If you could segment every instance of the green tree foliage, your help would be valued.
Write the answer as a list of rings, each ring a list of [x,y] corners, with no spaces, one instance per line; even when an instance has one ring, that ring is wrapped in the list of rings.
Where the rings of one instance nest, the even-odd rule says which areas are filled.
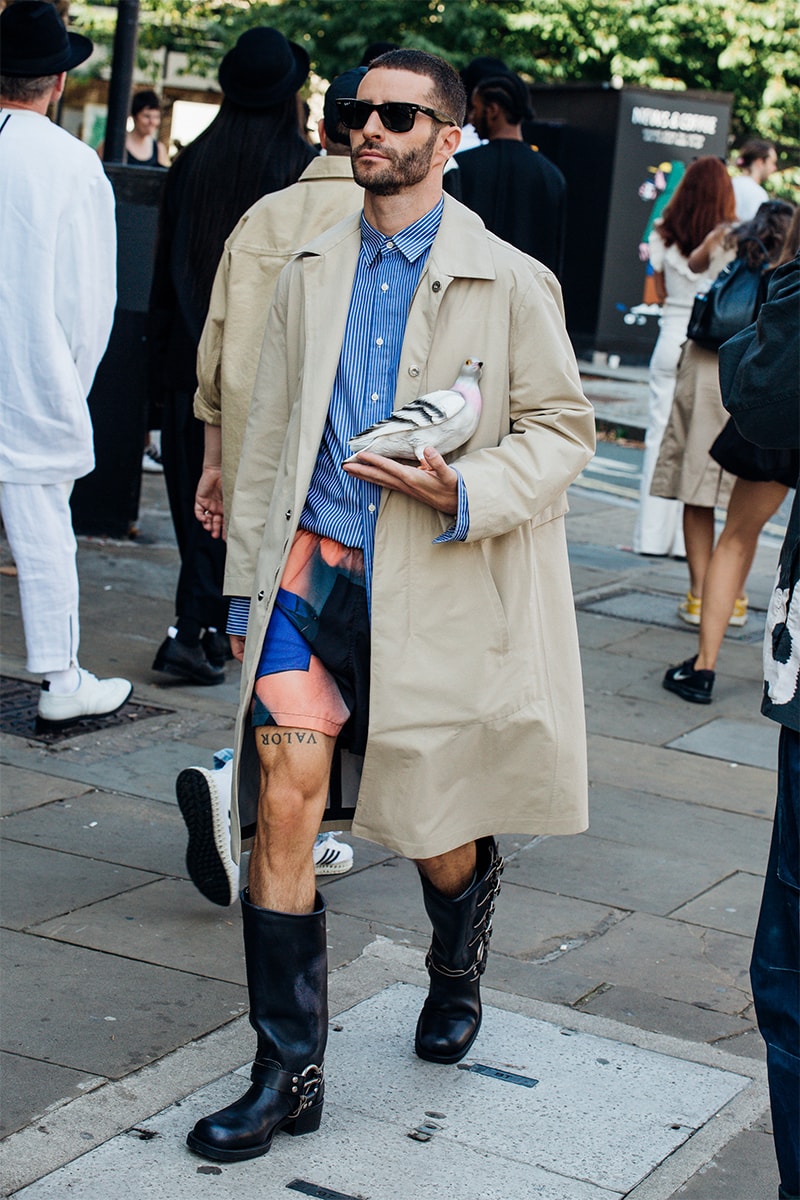
[[[794,0],[501,0],[141,0],[140,50],[145,55],[164,45],[189,53],[192,68],[213,76],[221,55],[245,29],[257,24],[272,24],[308,49],[314,70],[327,79],[358,62],[368,44],[382,39],[439,53],[459,68],[480,53],[500,57],[529,80],[540,82],[590,81],[733,93],[732,130],[736,142],[749,133],[773,139],[779,144],[783,168],[797,168],[800,145],[800,10]],[[113,33],[113,7],[90,1],[70,7],[81,28],[104,40]]]

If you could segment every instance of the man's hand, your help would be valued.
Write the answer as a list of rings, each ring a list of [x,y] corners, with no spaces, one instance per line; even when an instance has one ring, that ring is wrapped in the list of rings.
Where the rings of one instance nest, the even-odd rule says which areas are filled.
[[[234,658],[241,663],[243,660],[245,648],[245,637],[232,634],[229,637],[231,649]]]
[[[197,486],[194,508],[194,516],[214,538],[224,537],[222,482],[221,470],[217,468],[204,467],[203,471]]]
[[[367,451],[360,452],[353,461],[343,463],[343,470],[354,477],[393,490],[401,492],[437,510],[449,515],[455,515],[458,510],[458,474],[433,447],[425,447],[423,461],[416,467]]]

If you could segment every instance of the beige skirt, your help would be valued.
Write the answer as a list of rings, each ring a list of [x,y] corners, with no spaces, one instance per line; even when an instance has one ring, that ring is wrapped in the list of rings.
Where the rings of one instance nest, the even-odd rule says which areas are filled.
[[[650,490],[652,495],[670,499],[676,499],[697,507],[726,507],[735,478],[726,472],[710,457],[709,449],[727,421],[728,415],[722,404],[718,378],[718,358],[716,352],[701,347],[691,341],[686,341],[681,352],[671,413],[663,436]]]

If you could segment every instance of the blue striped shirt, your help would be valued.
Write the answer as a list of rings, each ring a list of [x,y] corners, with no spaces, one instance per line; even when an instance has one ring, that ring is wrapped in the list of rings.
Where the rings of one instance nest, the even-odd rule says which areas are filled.
[[[361,216],[361,246],[350,299],[341,352],[322,440],[299,524],[301,528],[363,550],[368,598],[370,594],[375,530],[380,502],[380,486],[351,477],[341,469],[341,462],[349,456],[349,440],[369,426],[388,417],[393,410],[398,371],[409,309],[441,220],[443,201],[409,227],[389,238],[375,229]],[[437,540],[465,540],[469,528],[466,490],[459,474],[459,505],[455,524]],[[232,600],[227,631],[239,634],[248,601]]]

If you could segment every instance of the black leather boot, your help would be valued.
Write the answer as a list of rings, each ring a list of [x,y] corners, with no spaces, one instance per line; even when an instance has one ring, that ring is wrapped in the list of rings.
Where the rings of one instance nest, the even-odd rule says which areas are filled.
[[[257,1054],[251,1072],[251,1086],[240,1099],[228,1107],[198,1121],[186,1141],[193,1152],[216,1161],[233,1162],[260,1156],[269,1150],[276,1131],[283,1130],[296,1136],[318,1130],[323,1106],[323,1060],[327,1037],[327,959],[325,901],[317,892],[314,912],[308,915],[288,914],[260,908],[250,903],[247,890],[242,893],[243,927],[251,1022],[258,1036]]]
[[[462,896],[452,899],[442,896],[420,871],[425,907],[433,926],[433,938],[426,960],[430,981],[429,993],[418,1020],[415,1041],[415,1053],[424,1060],[448,1064],[458,1062],[467,1054],[477,1035],[481,1022],[480,978],[485,969],[492,926],[495,898],[499,892],[503,862],[493,838],[484,838],[477,841],[476,880]]]

